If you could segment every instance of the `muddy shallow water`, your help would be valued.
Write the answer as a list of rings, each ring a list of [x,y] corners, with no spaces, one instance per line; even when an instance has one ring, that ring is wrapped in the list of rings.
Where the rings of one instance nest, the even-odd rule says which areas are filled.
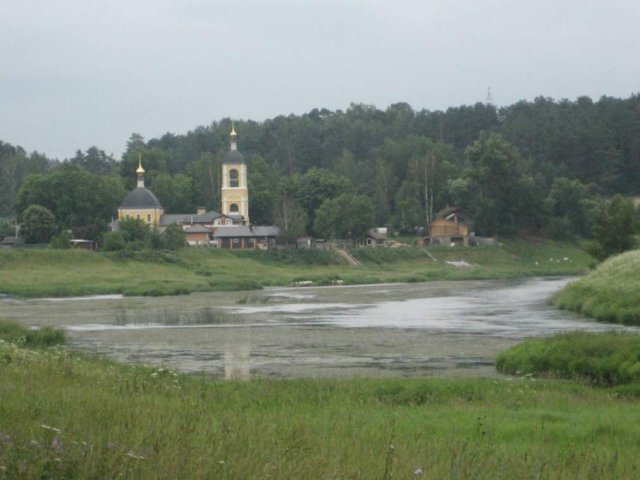
[[[537,278],[520,280],[443,282],[337,287],[277,288],[253,292],[216,292],[174,297],[130,298],[111,296],[76,299],[0,300],[0,317],[12,318],[24,324],[38,326],[49,325],[67,328],[73,347],[119,360],[166,366],[180,371],[199,372],[227,378],[246,378],[250,376],[349,376],[494,375],[494,358],[499,351],[529,336],[541,336],[568,330],[601,331],[621,327],[596,323],[571,313],[559,311],[548,305],[548,298],[570,280]]]

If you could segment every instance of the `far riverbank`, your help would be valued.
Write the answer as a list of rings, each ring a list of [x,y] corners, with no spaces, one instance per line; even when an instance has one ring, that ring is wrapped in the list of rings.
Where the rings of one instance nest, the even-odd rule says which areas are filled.
[[[584,275],[593,261],[590,256],[574,244],[540,240],[536,241],[510,240],[497,247],[440,247],[430,248],[428,253],[423,249],[412,247],[393,249],[355,249],[350,252],[362,263],[356,266],[349,265],[334,251],[285,250],[263,251],[233,251],[214,249],[185,248],[176,252],[144,251],[100,253],[77,250],[30,249],[0,249],[0,294],[26,298],[121,294],[128,296],[157,296],[186,294],[194,292],[256,290],[271,286],[311,285],[344,285],[451,280],[497,279],[536,276]]]

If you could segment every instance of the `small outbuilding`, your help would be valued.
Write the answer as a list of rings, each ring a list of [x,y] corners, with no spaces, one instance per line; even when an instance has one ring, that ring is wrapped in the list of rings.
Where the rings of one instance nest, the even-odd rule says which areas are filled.
[[[388,230],[385,226],[371,229],[367,232],[367,236],[365,242],[366,246],[373,247],[386,247],[388,244]]]

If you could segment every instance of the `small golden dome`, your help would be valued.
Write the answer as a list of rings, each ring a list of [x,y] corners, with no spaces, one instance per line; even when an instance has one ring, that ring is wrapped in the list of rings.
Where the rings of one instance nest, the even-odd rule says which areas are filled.
[[[230,134],[231,137],[235,137],[237,136],[237,132],[236,134],[234,123],[232,123],[232,130]]]
[[[139,159],[139,164],[137,169],[136,172],[139,175],[143,175],[145,172],[141,164],[141,159]]]

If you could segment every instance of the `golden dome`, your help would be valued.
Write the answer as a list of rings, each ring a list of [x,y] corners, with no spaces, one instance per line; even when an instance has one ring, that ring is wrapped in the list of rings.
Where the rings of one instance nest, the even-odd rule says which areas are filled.
[[[232,123],[232,130],[230,134],[231,137],[235,137],[237,136],[237,132],[236,134],[234,123]]]
[[[136,172],[139,175],[143,175],[145,172],[141,164],[141,160],[139,157],[139,164],[137,169]]]

